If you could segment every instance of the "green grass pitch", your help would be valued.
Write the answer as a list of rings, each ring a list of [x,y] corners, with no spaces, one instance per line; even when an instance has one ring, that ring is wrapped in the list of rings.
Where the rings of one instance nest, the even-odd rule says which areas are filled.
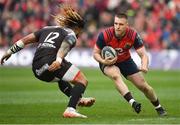
[[[168,113],[168,116],[162,118],[157,115],[153,107],[141,92],[134,87],[131,83],[126,80],[125,81],[129,87],[135,98],[137,100],[142,103],[142,111],[140,114],[136,114],[132,109],[128,103],[122,98],[115,88],[113,82],[104,76],[102,74],[99,69],[87,68],[82,69],[89,81],[89,84],[84,96],[91,96],[96,98],[96,104],[89,108],[78,108],[79,112],[88,116],[88,119],[79,119],[81,118],[67,119],[63,118],[62,115],[66,107],[68,100],[69,99],[60,92],[56,83],[46,83],[38,80],[34,77],[32,73],[31,68],[14,68],[0,67],[0,124],[65,124],[132,124],[167,124],[180,123],[180,71],[164,71],[154,70],[150,71],[145,75],[146,79],[149,83],[155,90],[160,99],[161,103],[166,109]]]

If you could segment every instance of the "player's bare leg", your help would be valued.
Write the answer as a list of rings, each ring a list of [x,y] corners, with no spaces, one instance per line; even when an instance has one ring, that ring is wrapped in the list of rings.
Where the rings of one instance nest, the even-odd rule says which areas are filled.
[[[119,92],[127,101],[132,106],[136,113],[139,113],[141,110],[141,104],[136,101],[135,100],[129,91],[128,87],[127,86],[124,82],[122,78],[118,67],[114,66],[106,66],[104,70],[104,73],[113,80],[115,84],[117,89]]]
[[[158,115],[163,116],[167,115],[167,113],[160,104],[156,94],[154,90],[145,80],[141,73],[135,73],[135,74],[128,76],[128,78],[138,89],[142,91],[145,95],[151,102],[154,106],[158,114]]]

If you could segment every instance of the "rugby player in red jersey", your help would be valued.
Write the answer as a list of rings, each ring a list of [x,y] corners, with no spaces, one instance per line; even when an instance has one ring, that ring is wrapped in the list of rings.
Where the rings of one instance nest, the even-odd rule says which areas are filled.
[[[160,104],[156,94],[153,89],[145,80],[143,76],[140,72],[141,71],[145,73],[149,72],[148,71],[148,62],[149,62],[146,50],[143,44],[143,41],[138,33],[133,29],[128,26],[128,18],[126,14],[124,13],[119,13],[114,15],[114,26],[106,29],[100,33],[96,42],[96,44],[93,51],[93,55],[95,59],[99,64],[101,71],[107,76],[114,81],[115,84],[117,89],[122,96],[129,102],[135,111],[135,112],[139,113],[141,110],[141,104],[139,103],[134,99],[127,86],[124,82],[122,77],[121,74],[127,79],[133,83],[139,90],[143,92],[153,105],[160,116],[165,116],[167,113],[164,109]],[[117,57],[112,59],[103,59],[101,56],[101,50],[102,50],[104,46],[109,46],[113,47],[116,51],[117,53]],[[141,66],[139,69],[137,66],[134,62],[132,58],[131,59],[130,50],[132,48],[134,48],[141,59]]]

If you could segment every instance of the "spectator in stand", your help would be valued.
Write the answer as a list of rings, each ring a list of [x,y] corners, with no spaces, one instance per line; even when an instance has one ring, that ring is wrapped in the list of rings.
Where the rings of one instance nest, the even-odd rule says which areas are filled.
[[[173,31],[176,29],[179,35],[180,18],[179,14],[180,10],[180,4],[179,0],[168,0],[164,1],[160,0],[146,0],[142,2],[134,1],[116,0],[112,2],[109,0],[92,0],[71,0],[71,4],[76,7],[76,8],[81,15],[86,15],[84,17],[87,21],[87,26],[85,27],[85,31],[82,36],[83,41],[79,43],[80,47],[92,47],[94,43],[94,39],[100,31],[100,30],[93,31],[93,38],[92,36],[92,32],[89,32],[89,29],[93,28],[92,23],[97,29],[101,29],[110,24],[110,22],[106,22],[112,18],[108,13],[108,11],[113,12],[123,11],[128,13],[130,26],[135,27],[137,31],[143,33],[143,38],[145,43],[149,49],[155,50],[159,50],[171,48],[173,47],[167,47],[172,43],[168,43],[168,44],[161,47],[160,40],[165,41],[172,42],[168,40],[171,37]],[[57,5],[66,1],[64,0],[55,0],[51,1],[45,0],[32,0],[34,1],[26,0],[18,0],[14,1],[8,0],[2,0],[0,3],[0,18],[1,16],[0,25],[0,46],[3,47],[8,46],[14,43],[7,43],[13,39],[17,39],[17,36],[23,36],[28,34],[46,25],[54,25],[53,18],[49,15],[57,12]],[[169,30],[170,36],[164,39],[164,29],[168,23],[173,23]],[[12,28],[12,22],[16,24],[16,29]],[[150,39],[152,34],[156,36],[154,40]],[[103,15],[108,15],[106,16],[102,18]],[[180,37],[178,34],[178,40]],[[173,49],[178,49],[177,47]]]

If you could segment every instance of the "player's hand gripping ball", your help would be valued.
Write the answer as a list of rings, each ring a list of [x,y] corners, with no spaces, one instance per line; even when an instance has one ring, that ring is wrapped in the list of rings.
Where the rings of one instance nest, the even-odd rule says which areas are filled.
[[[101,51],[101,55],[103,59],[108,59],[106,58],[111,59],[112,59],[116,57],[117,55],[117,54],[116,50],[109,46],[105,46]]]

